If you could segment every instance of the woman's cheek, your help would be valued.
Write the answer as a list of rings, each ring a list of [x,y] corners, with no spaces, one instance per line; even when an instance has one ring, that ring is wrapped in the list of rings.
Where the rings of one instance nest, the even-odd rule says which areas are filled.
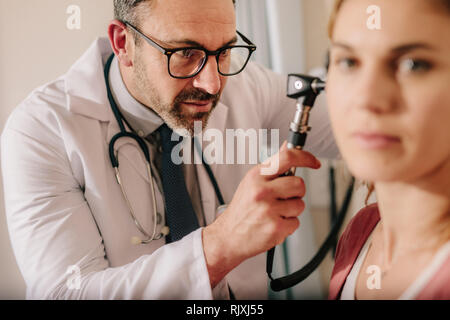
[[[345,110],[341,110],[344,108],[342,100],[342,96],[336,91],[335,91],[333,86],[331,84],[330,89],[327,93],[327,101],[329,108],[329,112],[331,125],[339,147],[342,148],[341,145],[344,139],[345,129],[347,127],[345,121]]]

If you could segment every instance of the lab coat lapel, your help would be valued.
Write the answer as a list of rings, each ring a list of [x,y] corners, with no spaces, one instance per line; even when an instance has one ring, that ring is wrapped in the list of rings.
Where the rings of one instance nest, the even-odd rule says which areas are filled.
[[[218,202],[214,187],[204,166],[202,165],[197,165],[197,174],[199,182],[203,209],[205,217],[205,221],[207,225],[211,224],[216,218],[216,207]],[[224,103],[219,102],[210,117],[206,130],[211,129],[215,129],[220,131],[224,136],[226,123],[228,112],[228,107],[223,104]],[[216,178],[219,185],[220,179],[218,169],[218,163],[206,160],[210,165],[212,171]],[[212,142],[206,141],[202,141],[203,150],[211,144],[218,148],[222,148],[222,146],[217,144],[214,138]]]

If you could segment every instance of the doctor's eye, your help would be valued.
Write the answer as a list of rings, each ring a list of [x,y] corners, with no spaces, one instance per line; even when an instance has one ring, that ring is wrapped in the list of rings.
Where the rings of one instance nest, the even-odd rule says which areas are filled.
[[[187,59],[194,59],[202,55],[202,51],[195,49],[184,49],[176,52],[178,56]]]
[[[229,48],[222,50],[220,53],[220,58],[226,58],[230,56],[231,52],[231,48]]]
[[[405,73],[422,73],[430,70],[432,66],[432,64],[424,60],[408,58],[401,61],[400,62],[398,67],[400,72]]]

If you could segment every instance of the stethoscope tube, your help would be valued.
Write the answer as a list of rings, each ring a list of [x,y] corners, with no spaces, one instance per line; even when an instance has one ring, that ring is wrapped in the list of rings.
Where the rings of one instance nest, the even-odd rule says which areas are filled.
[[[115,152],[114,147],[115,143],[121,138],[126,137],[128,137],[135,140],[138,144],[144,154],[145,158],[147,162],[150,162],[150,156],[148,148],[144,141],[133,133],[129,132],[120,132],[113,136],[113,137],[110,142],[109,148],[109,152],[111,163],[114,168],[118,168],[119,164],[118,160],[117,155]]]

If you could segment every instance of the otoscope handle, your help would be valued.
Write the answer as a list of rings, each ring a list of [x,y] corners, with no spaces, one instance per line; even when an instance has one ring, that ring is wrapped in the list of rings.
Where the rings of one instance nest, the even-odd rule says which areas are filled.
[[[302,150],[305,144],[307,136],[307,132],[309,131],[308,122],[309,118],[309,114],[311,107],[314,103],[316,95],[314,93],[314,97],[310,97],[304,100],[302,105],[299,100],[297,104],[297,110],[295,115],[294,120],[291,124],[288,138],[287,149],[294,149]],[[273,279],[272,275],[274,255],[275,251],[275,246],[267,252],[266,271],[269,277],[273,282],[278,279]],[[285,172],[282,176],[294,176],[296,171],[296,167],[292,167],[289,171]]]

